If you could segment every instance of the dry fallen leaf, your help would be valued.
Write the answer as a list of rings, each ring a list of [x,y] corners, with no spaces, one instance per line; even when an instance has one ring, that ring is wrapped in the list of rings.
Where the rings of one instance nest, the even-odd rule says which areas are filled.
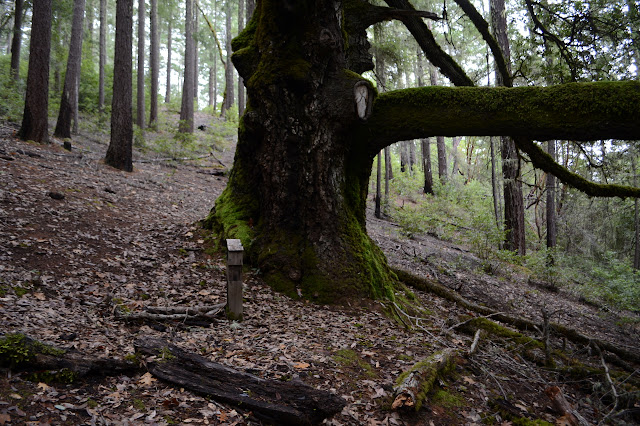
[[[0,425],[4,425],[6,423],[11,422],[11,416],[8,414],[4,413],[0,413]]]
[[[303,362],[297,362],[293,364],[295,369],[306,369],[310,367],[310,364]]]
[[[146,372],[137,382],[143,385],[149,386],[154,382],[158,380],[154,378],[153,378],[151,374],[152,373]]]

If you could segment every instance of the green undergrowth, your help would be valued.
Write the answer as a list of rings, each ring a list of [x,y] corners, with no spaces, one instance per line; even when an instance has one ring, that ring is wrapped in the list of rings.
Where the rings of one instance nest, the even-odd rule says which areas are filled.
[[[360,355],[355,351],[351,349],[340,349],[332,356],[333,360],[339,365],[344,367],[350,370],[349,373],[354,373],[358,379],[374,379],[378,377],[378,375],[372,365],[360,357]]]
[[[17,368],[28,364],[34,360],[37,354],[41,354],[53,356],[62,356],[66,351],[29,339],[24,334],[8,334],[0,339],[0,365],[6,366],[12,368]]]

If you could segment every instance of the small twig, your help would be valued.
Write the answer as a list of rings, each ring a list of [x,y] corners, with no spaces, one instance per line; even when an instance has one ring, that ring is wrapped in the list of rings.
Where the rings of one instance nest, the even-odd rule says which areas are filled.
[[[188,307],[174,306],[150,306],[145,308],[145,311],[150,313],[157,314],[183,314],[187,315],[204,314],[209,314],[211,311],[216,313],[226,306],[226,302],[221,304]]]
[[[602,352],[598,345],[593,342],[589,343],[595,350],[599,356],[605,373],[605,377],[607,382],[614,397],[614,405],[610,412],[604,417],[602,419],[598,424],[604,424],[607,419],[617,410],[619,403],[619,397],[616,389],[611,378],[608,367],[606,363]]]

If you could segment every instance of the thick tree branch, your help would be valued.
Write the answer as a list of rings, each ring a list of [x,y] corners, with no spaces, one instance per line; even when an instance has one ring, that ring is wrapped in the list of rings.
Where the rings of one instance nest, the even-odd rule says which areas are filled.
[[[470,19],[489,47],[494,58],[498,71],[502,77],[505,87],[512,87],[512,79],[510,74],[502,51],[497,41],[490,31],[489,25],[473,5],[467,0],[455,0],[455,1],[467,15]]]
[[[433,35],[421,18],[414,16],[404,16],[399,18],[414,37],[430,62],[439,69],[441,73],[449,79],[455,86],[474,86],[473,81],[466,75],[464,71],[437,43]],[[408,0],[384,0],[391,7],[407,10],[415,10]]]
[[[462,87],[458,88],[438,87],[426,87],[400,90],[383,93],[375,100],[372,116],[359,130],[364,139],[368,139],[371,153],[376,153],[381,149],[395,142],[439,135],[450,136],[493,136],[510,135],[538,140],[563,139],[581,140],[618,139],[635,140],[640,139],[640,82],[623,82],[572,83],[550,87],[482,88]]]
[[[422,138],[439,135],[450,136],[494,136],[509,135],[514,137],[518,148],[529,155],[534,166],[553,174],[566,183],[592,196],[640,197],[640,189],[613,185],[602,185],[591,182],[568,170],[555,162],[531,140],[569,139],[574,140],[590,140],[607,139],[640,140],[640,82],[599,82],[594,83],[572,83],[549,87],[483,88],[469,88],[424,87],[383,93],[375,101],[372,115],[358,131],[363,140],[369,140],[369,153],[372,157],[384,147],[398,141]]]

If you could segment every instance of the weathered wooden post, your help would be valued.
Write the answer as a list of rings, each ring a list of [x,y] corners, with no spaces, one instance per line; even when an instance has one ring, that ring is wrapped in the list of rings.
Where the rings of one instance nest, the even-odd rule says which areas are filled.
[[[243,313],[242,298],[243,300],[242,287],[243,248],[240,239],[226,239],[228,252],[227,263],[227,315],[229,319],[242,320]]]

